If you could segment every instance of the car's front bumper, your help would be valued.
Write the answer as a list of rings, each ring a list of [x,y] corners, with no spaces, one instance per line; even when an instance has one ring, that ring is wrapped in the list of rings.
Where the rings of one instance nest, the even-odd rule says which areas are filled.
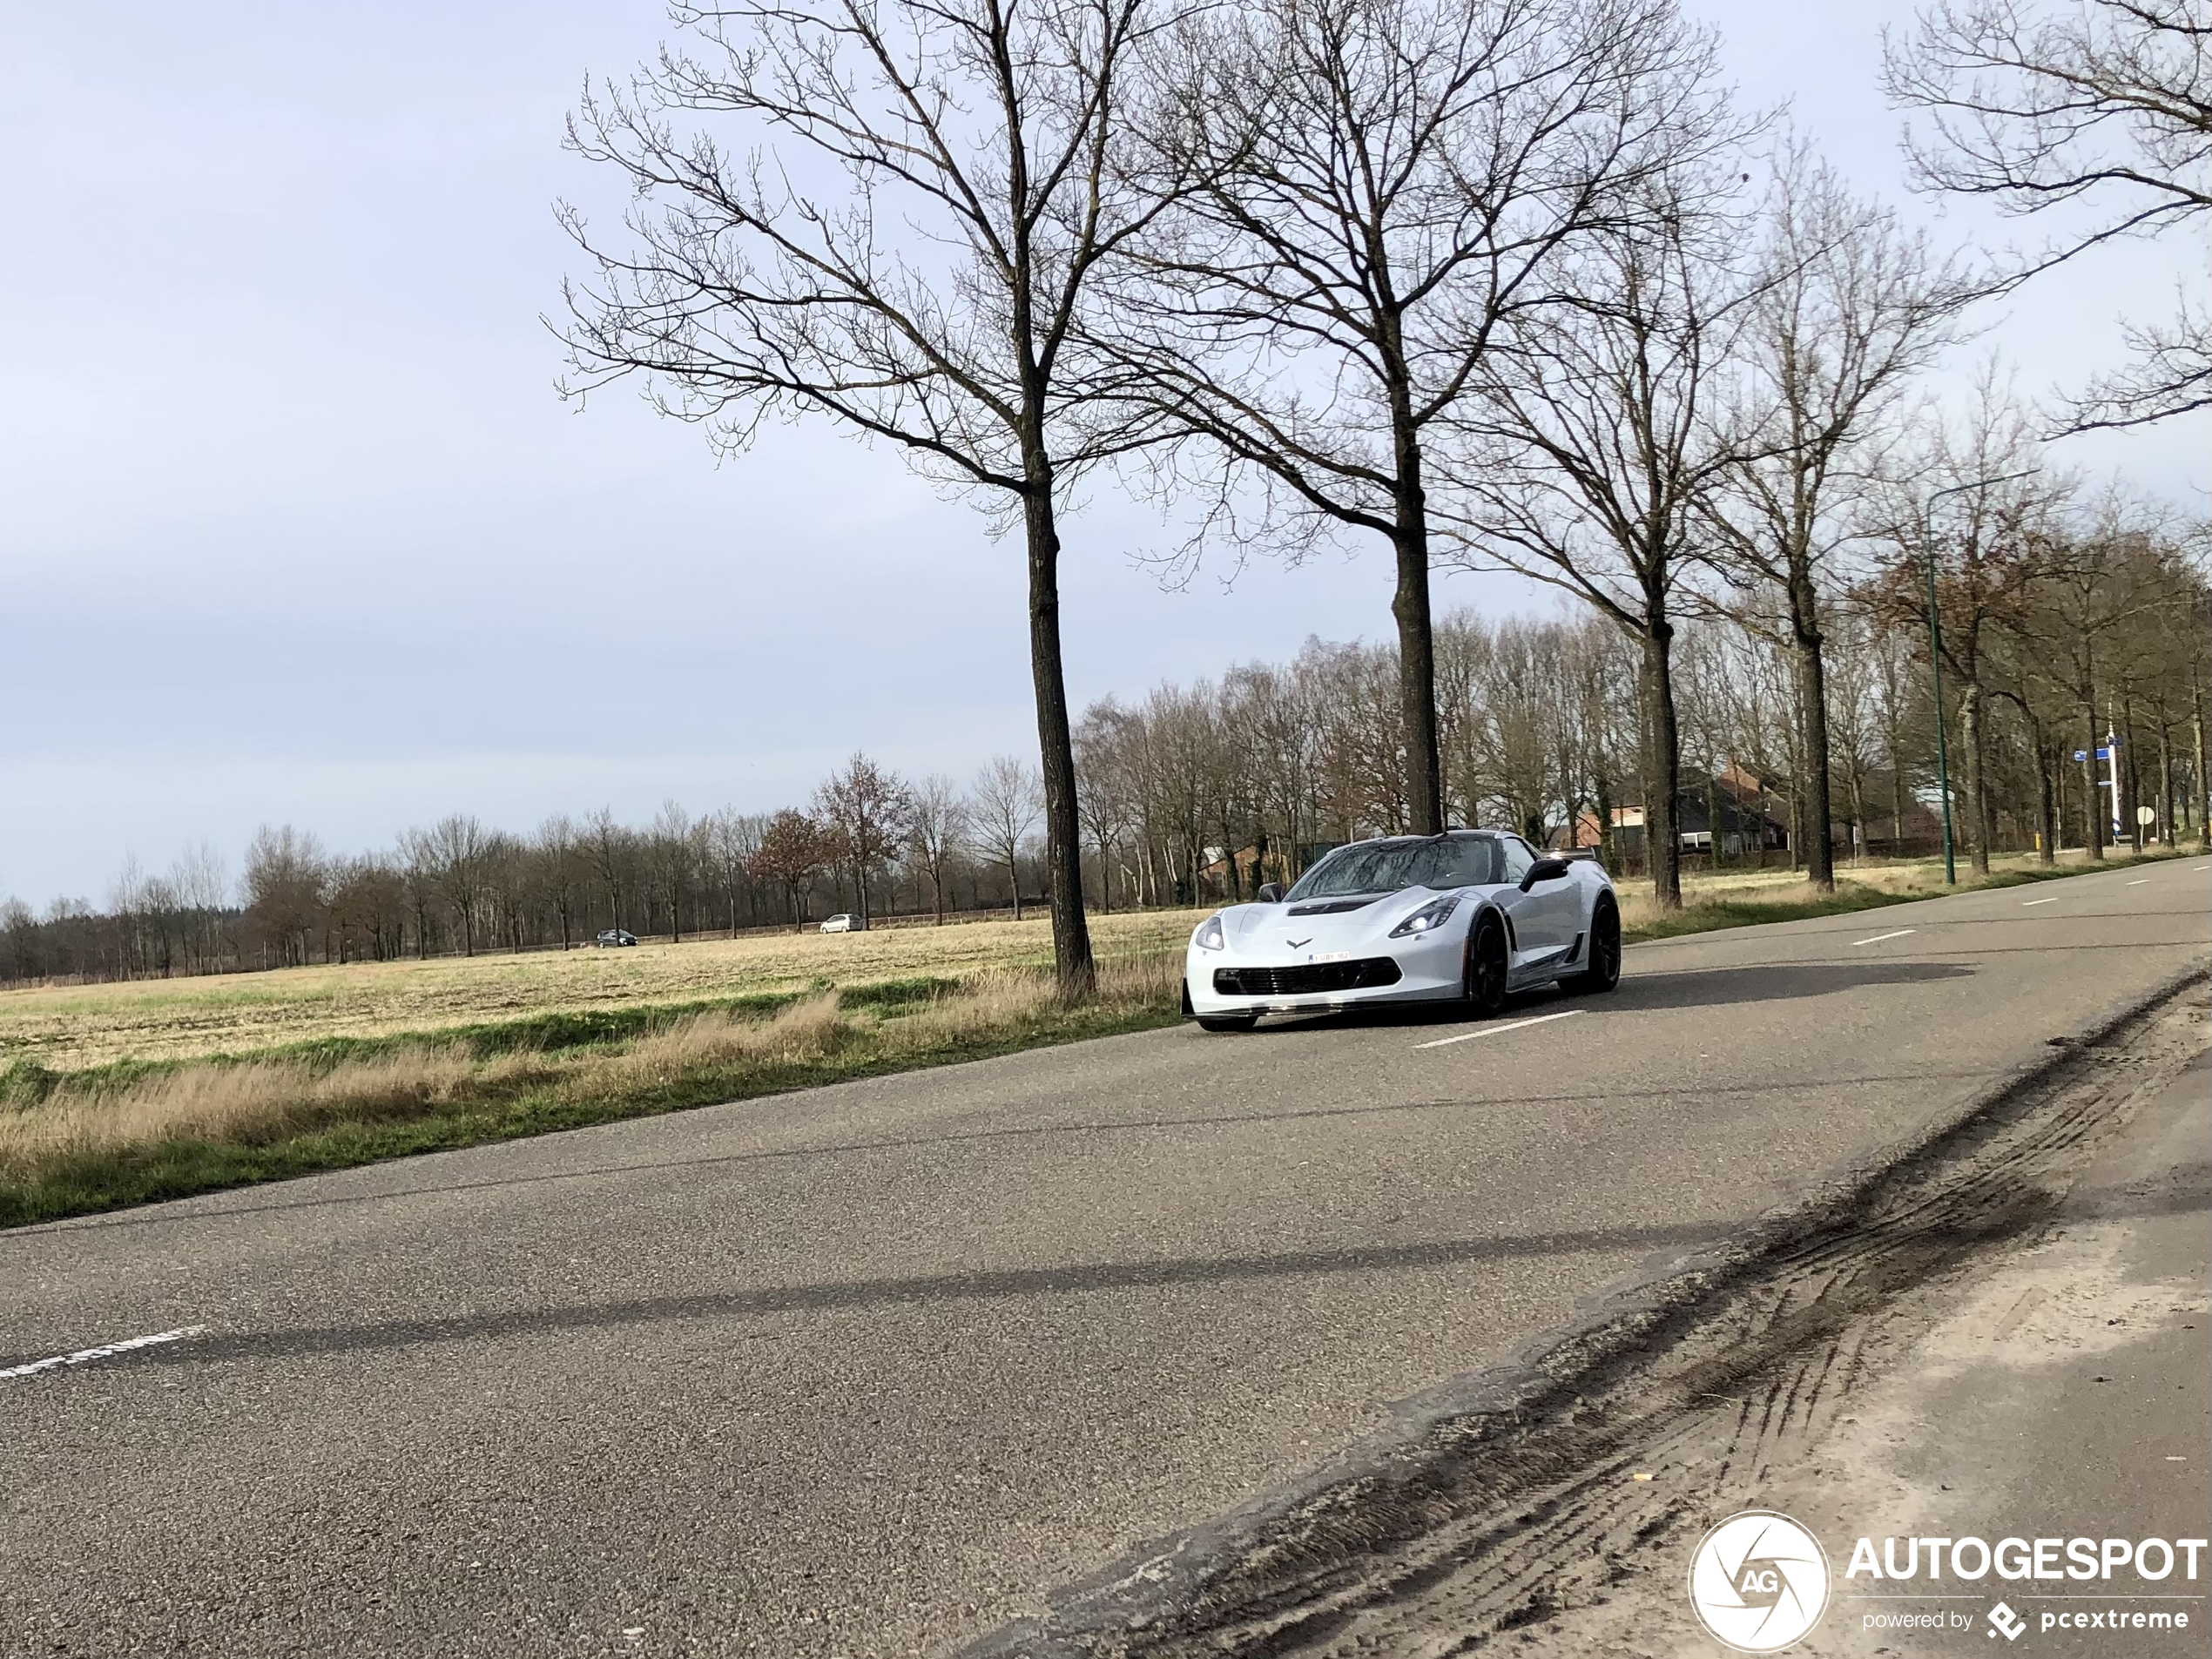
[[[1354,1006],[1451,1000],[1464,995],[1464,937],[1447,935],[1431,940],[1390,940],[1388,947],[1327,953],[1334,961],[1320,961],[1283,952],[1273,957],[1233,950],[1207,950],[1190,945],[1186,953],[1185,981],[1192,1013],[1202,1015],[1261,1012],[1322,1011]]]

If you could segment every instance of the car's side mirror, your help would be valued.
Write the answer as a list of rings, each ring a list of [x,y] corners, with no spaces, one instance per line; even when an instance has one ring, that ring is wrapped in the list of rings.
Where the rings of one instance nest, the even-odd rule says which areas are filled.
[[[1520,891],[1527,892],[1537,883],[1565,878],[1570,871],[1566,860],[1547,857],[1537,859],[1520,881]]]
[[[1285,891],[1281,884],[1272,881],[1261,884],[1255,895],[1257,902],[1271,904],[1282,902]]]

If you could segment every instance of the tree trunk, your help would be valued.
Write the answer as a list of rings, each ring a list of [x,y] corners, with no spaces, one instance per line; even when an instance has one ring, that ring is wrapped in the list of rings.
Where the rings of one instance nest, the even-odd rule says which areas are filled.
[[[2099,744],[2092,688],[2084,693],[2083,709],[2086,737],[2083,763],[2085,846],[2088,859],[2102,860],[2107,833],[2103,823],[2104,813],[2099,786],[2096,752]]]
[[[1800,719],[1805,745],[1800,824],[1804,834],[1807,878],[1817,891],[1833,891],[1834,879],[1831,826],[1831,741],[1825,697],[1824,638],[1817,626],[1817,599],[1809,570],[1791,583],[1791,592]]]
[[[1050,473],[1039,444],[1026,459],[1029,489],[1023,498],[1028,560],[1031,658],[1044,786],[1048,894],[1054,937],[1056,977],[1061,995],[1070,999],[1088,996],[1096,988],[1096,970],[1082,892],[1077,787],[1062,662],[1057,567],[1059,553]],[[1018,914],[1018,872],[1015,887]]]
[[[2175,824],[2171,729],[2161,711],[2159,739],[2159,768],[2161,820],[2159,831],[2161,845],[2170,847],[2179,840]]]
[[[2212,804],[2212,790],[2208,790],[2208,780],[2205,777],[2205,707],[2202,695],[2192,689],[2192,702],[2195,708],[2190,708],[2190,723],[2196,737],[2196,777],[2190,779],[2190,812],[2196,813],[2196,844],[2205,852],[2212,852],[2212,812],[2204,809]]]
[[[1649,624],[1639,638],[1643,651],[1640,676],[1643,711],[1643,770],[1646,781],[1645,836],[1647,860],[1653,882],[1656,905],[1663,911],[1682,907],[1681,860],[1675,807],[1679,788],[1679,738],[1671,681],[1671,624],[1662,617]]]
[[[1961,735],[1966,772],[1966,813],[1971,867],[1977,874],[1986,875],[1990,868],[1989,846],[1990,835],[1984,775],[1984,691],[1978,680],[1968,680],[1960,689]]]
[[[2039,724],[2032,729],[2037,759],[2040,827],[2039,862],[2046,867],[2054,865],[2059,826],[2059,806],[2054,785],[2054,774],[2060,762],[2056,750],[2045,741]]]
[[[1397,587],[1391,608],[1398,627],[1400,707],[1406,759],[1406,790],[1412,833],[1426,836],[1443,831],[1441,778],[1434,695],[1434,668],[1425,506],[1420,488],[1418,450],[1413,450],[1411,461],[1401,460],[1401,486],[1394,543],[1397,563]]]

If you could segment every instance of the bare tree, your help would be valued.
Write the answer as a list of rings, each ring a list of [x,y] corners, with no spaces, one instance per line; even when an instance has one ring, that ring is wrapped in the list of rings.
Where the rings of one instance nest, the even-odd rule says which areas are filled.
[[[749,1],[726,8],[676,7],[700,55],[670,51],[628,86],[588,95],[569,129],[573,149],[624,174],[634,191],[628,249],[595,240],[575,209],[563,219],[597,266],[596,285],[570,289],[568,340],[578,393],[631,373],[648,375],[669,412],[711,423],[725,447],[742,447],[768,414],[825,414],[864,435],[891,440],[929,477],[1022,521],[1027,558],[1030,654],[1044,787],[1049,883],[1058,977],[1065,994],[1088,995],[1096,980],[1082,901],[1076,785],[1062,660],[1059,511],[1085,469],[1139,442],[1114,397],[1118,371],[1086,349],[1082,319],[1101,261],[1158,211],[1163,199],[1112,166],[1136,58],[1155,26],[1152,0],[887,0],[880,6],[844,0]],[[729,149],[700,125],[705,117],[732,120],[740,144]]]
[[[969,833],[965,804],[954,781],[941,774],[931,774],[912,791],[908,834],[914,860],[929,876],[935,921],[941,926],[944,921],[946,881],[949,867]]]
[[[273,947],[279,966],[300,965],[307,961],[321,916],[329,873],[327,860],[315,838],[287,824],[280,827],[260,826],[246,850],[242,883],[248,927],[267,947]]]
[[[1135,296],[1155,326],[1131,350],[1165,416],[1193,436],[1217,504],[1202,532],[1298,550],[1348,532],[1382,536],[1393,549],[1405,791],[1413,830],[1433,834],[1444,827],[1430,604],[1429,432],[1466,395],[1501,321],[1552,298],[1554,255],[1584,233],[1633,210],[1641,179],[1713,143],[1724,129],[1710,37],[1683,24],[1671,0],[1264,0],[1208,13],[1184,48],[1188,72],[1157,144],[1173,166],[1204,183],[1137,244],[1145,280]]]
[[[1018,855],[1035,828],[1041,805],[1039,780],[1035,770],[1016,757],[995,758],[979,774],[972,789],[968,817],[977,846],[1007,868],[1012,889],[1015,920],[1022,917]]]
[[[1639,647],[1646,849],[1658,905],[1668,909],[1682,903],[1676,800],[1680,786],[1680,750],[1671,664],[1678,584],[1701,549],[1706,499],[1741,452],[1717,429],[1710,407],[1746,293],[1725,254],[1732,221],[1709,208],[1710,185],[1686,180],[1692,191],[1672,189],[1642,226],[1615,233],[1581,253],[1568,280],[1578,297],[1569,307],[1519,320],[1485,379],[1485,409],[1468,427],[1469,448],[1455,463],[1455,482],[1466,502],[1453,529],[1467,563],[1501,564],[1583,597]]]
[[[1893,102],[1929,113],[1931,129],[1910,150],[1919,182],[1929,191],[1988,199],[2013,215],[2033,215],[2073,203],[2099,210],[2094,224],[2045,248],[2020,275],[2024,279],[2109,240],[2154,235],[2196,222],[2212,207],[2212,29],[2202,0],[2062,0],[2054,16],[2013,0],[1938,0],[1907,37],[1885,42],[1885,87]],[[2070,430],[2141,425],[2212,405],[2212,313],[2183,293],[2176,315],[2166,324],[2134,324],[2127,334],[2136,360],[2126,371],[2093,381],[2068,411]]]
[[[1770,631],[1793,656],[1804,774],[1797,781],[1807,877],[1817,889],[1832,890],[1831,745],[1824,642],[1824,585],[1852,535],[1872,472],[1871,462],[1891,435],[1909,379],[1956,338],[1956,318],[1979,289],[1932,252],[1925,235],[1902,230],[1891,212],[1852,197],[1833,172],[1797,145],[1782,151],[1767,203],[1764,267],[1741,336],[1733,424],[1745,439],[1703,505],[1727,573],[1755,591],[1738,619]]]
[[[562,949],[570,949],[574,928],[580,850],[575,824],[563,813],[549,816],[539,828],[535,844],[540,885],[546,900],[558,919]]]
[[[1894,546],[1881,582],[1870,590],[1884,621],[1904,631],[1926,616],[1927,566],[1933,562],[1943,676],[1947,691],[1958,698],[1965,825],[1973,870],[1987,873],[1994,818],[1987,767],[1991,703],[2003,671],[1997,652],[2005,633],[2020,629],[2031,604],[2053,573],[2059,544],[2051,533],[2050,515],[2071,489],[2070,481],[2053,474],[2028,477],[2037,447],[2028,418],[1992,364],[1982,374],[1974,403],[1962,419],[1932,433],[1921,463],[1911,469],[1891,514]],[[1936,489],[1946,490],[1944,518],[1934,523],[1930,502]]]
[[[911,794],[901,779],[857,752],[814,794],[814,813],[818,821],[834,837],[839,852],[854,870],[858,896],[857,907],[863,927],[871,918],[868,883],[871,871],[892,854],[906,839],[912,826],[913,806]]]
[[[698,867],[696,825],[679,803],[671,798],[664,802],[651,828],[647,843],[650,874],[670,908],[671,942],[681,942],[684,904],[695,882]]]
[[[441,894],[451,909],[461,931],[465,954],[474,954],[476,927],[488,875],[489,835],[482,823],[471,814],[451,814],[433,826],[427,836],[427,853]]]

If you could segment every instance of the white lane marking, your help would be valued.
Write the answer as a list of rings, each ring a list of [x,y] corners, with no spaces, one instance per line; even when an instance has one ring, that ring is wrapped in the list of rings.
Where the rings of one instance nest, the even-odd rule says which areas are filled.
[[[2212,863],[2202,866],[2195,867],[2191,873],[2202,873],[2207,871],[2212,871]]]
[[[2023,907],[2029,907],[2057,901],[2058,895],[2053,895],[2048,897],[2024,901]]]
[[[2141,878],[2131,880],[2126,884],[2130,886],[2138,885],[2145,885],[2149,878]]]
[[[1416,1050],[1437,1048],[1492,1035],[1498,1035],[1584,1013],[1584,1009],[1571,1009],[1497,1026],[1487,1026],[1476,1030],[1416,1045]]]
[[[1905,928],[1854,941],[1854,945],[1866,945],[1907,935],[1918,930],[1912,928]]]
[[[145,1347],[174,1342],[204,1332],[208,1328],[202,1324],[130,1339],[63,1355],[51,1357],[0,1370],[0,1379],[24,1377],[56,1368],[82,1365]]]

